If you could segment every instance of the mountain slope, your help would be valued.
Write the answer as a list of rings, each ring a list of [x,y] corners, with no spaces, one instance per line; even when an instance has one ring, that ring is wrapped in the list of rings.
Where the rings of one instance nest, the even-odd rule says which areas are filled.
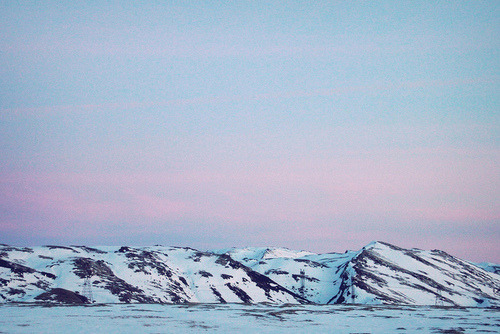
[[[91,299],[97,302],[182,303],[321,303],[404,304],[429,305],[500,306],[498,291],[500,287],[500,276],[440,251],[407,250],[383,242],[375,242],[358,251],[349,251],[342,254],[337,253],[319,254],[282,248],[235,248],[206,252],[188,248],[155,246],[151,247],[121,247],[47,246],[31,248],[23,248],[0,245],[0,302],[21,301],[30,302],[38,300],[74,303]],[[85,288],[85,281],[91,282],[92,297]]]
[[[274,248],[262,249],[230,249],[225,252],[254,270],[266,275],[283,286],[315,303],[323,304],[348,303],[375,304],[451,305],[472,306],[499,306],[500,276],[438,250],[426,251],[415,249],[408,250],[382,242],[373,242],[359,251],[349,251],[344,253],[316,254],[309,253],[298,257],[292,251]],[[271,252],[293,255],[279,257],[265,257]],[[490,268],[495,266],[490,263]]]
[[[399,304],[467,306],[482,306],[498,305],[498,290],[500,283],[499,278],[479,268],[439,250],[428,251],[403,249],[386,243],[378,242],[366,247],[350,261],[342,278],[341,287],[338,292],[329,302],[334,303],[341,303],[347,301],[366,304],[380,303],[389,304]]]
[[[141,248],[125,247],[103,247],[99,248],[46,246],[33,248],[18,248],[1,245],[0,250],[0,301],[34,301],[37,296],[46,291],[56,288],[62,288],[69,291],[82,291],[86,277],[91,277],[93,299],[98,302],[184,303],[189,302],[203,302],[214,303],[237,302],[307,303],[308,302],[269,279],[225,255],[202,252],[190,248],[145,247]]]

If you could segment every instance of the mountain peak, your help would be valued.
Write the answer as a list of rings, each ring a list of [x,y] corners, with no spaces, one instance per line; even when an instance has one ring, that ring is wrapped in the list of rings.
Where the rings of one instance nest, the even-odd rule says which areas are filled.
[[[377,248],[391,248],[395,249],[400,247],[398,247],[393,245],[386,242],[380,241],[373,241],[363,247],[363,250],[367,250]]]

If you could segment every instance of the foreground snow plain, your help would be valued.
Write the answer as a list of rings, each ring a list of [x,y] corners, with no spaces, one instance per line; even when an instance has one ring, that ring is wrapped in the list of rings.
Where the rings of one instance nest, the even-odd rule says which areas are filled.
[[[70,306],[48,304],[0,303],[0,333],[208,333],[391,333],[500,333],[500,308],[473,308],[375,305],[293,305],[285,304],[280,306],[265,304],[190,304],[169,305],[153,304],[101,304]]]

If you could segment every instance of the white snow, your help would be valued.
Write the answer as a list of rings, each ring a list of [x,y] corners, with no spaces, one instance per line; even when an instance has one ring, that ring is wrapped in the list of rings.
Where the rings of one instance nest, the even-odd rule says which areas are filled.
[[[0,331],[8,333],[197,333],[382,333],[495,333],[499,331],[500,315],[497,309],[479,308],[448,308],[405,306],[307,305],[291,305],[273,306],[269,305],[217,304],[166,305],[152,304],[104,304],[88,306],[54,306],[50,307],[28,304],[0,304]]]

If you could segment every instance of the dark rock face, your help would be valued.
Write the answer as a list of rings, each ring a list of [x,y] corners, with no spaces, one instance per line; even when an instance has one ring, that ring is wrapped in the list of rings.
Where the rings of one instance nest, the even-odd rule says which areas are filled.
[[[25,273],[34,273],[36,270],[33,269],[25,266],[8,261],[1,259],[0,260],[0,267],[2,267],[10,269],[12,273],[16,274],[21,275]]]
[[[264,275],[274,274],[275,275],[288,275],[291,274],[287,271],[282,270],[278,269],[270,269],[265,272]]]
[[[220,303],[224,303],[224,304],[226,303],[225,299],[224,299],[219,291],[213,286],[210,287],[210,288],[215,296],[217,297],[217,299]]]
[[[126,256],[129,260],[128,267],[136,272],[141,272],[147,274],[151,274],[151,270],[154,269],[160,275],[168,277],[172,277],[172,271],[164,262],[160,261],[154,253],[149,251],[137,251],[129,249],[129,251],[125,252]]]
[[[89,258],[80,257],[74,259],[73,264],[74,262],[74,272],[78,277],[82,278],[90,277],[94,275],[102,277],[114,276],[112,270],[106,265],[104,261],[101,260],[95,261]]]
[[[206,271],[202,270],[198,271],[198,274],[202,276],[203,277],[210,278],[208,277],[212,277],[214,276],[210,273]]]
[[[52,250],[59,249],[63,250],[67,250],[75,253],[79,253],[80,252],[70,247],[63,246],[51,245],[47,245],[46,247]]]
[[[250,277],[253,282],[255,282],[258,287],[265,291],[266,296],[271,298],[270,291],[279,292],[283,292],[289,294],[293,296],[300,302],[306,304],[311,303],[306,299],[283,287],[272,280],[268,277],[257,272],[252,270],[248,272],[248,276]]]
[[[327,266],[321,263],[314,261],[306,259],[294,259],[294,261],[299,262],[307,263],[309,266],[313,268],[318,267],[326,268]]]
[[[234,269],[243,269],[246,271],[250,270],[250,269],[239,262],[234,260],[230,256],[226,254],[223,254],[218,256],[218,258],[215,263]]]
[[[237,286],[230,283],[226,283],[225,286],[226,286],[230,289],[240,298],[243,303],[250,303],[252,302],[252,298],[243,290]]]
[[[119,301],[126,303],[134,302],[147,303],[152,303],[156,302],[155,299],[144,294],[143,290],[126,282],[126,281],[116,276],[110,268],[101,260],[95,261],[89,258],[75,258],[74,263],[75,268],[74,271],[76,275],[83,279],[87,277],[97,276],[98,280],[97,283],[102,285],[113,294],[119,297]]]
[[[68,304],[85,304],[90,302],[86,297],[74,292],[65,289],[59,288],[54,288],[35,297],[35,300],[39,301],[50,302],[54,302]]]
[[[71,247],[79,248],[89,253],[105,254],[107,253],[103,251],[96,248],[89,247],[85,246],[73,246]]]
[[[38,273],[45,276],[49,278],[55,279],[55,275],[54,275],[50,273],[38,271],[32,268],[15,263],[1,259],[0,260],[0,267],[2,267],[10,269],[12,273],[14,273],[20,276],[23,276],[23,274],[28,273]]]
[[[326,304],[342,304],[349,303],[350,299],[352,303],[352,291],[351,287],[352,283],[352,279],[349,274],[347,264],[341,267],[342,273],[341,271],[340,277],[341,283],[339,288],[336,294],[332,296],[332,298]]]

